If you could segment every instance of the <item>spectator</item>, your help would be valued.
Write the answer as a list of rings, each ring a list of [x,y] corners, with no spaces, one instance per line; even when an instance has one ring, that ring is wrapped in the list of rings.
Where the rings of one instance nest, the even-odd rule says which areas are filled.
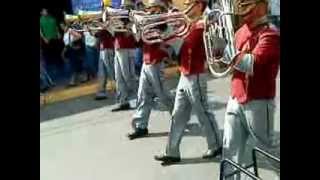
[[[40,34],[42,42],[43,52],[44,58],[46,62],[51,67],[54,77],[59,69],[60,68],[61,68],[63,64],[63,62],[60,56],[61,48],[61,43],[60,41],[61,37],[56,19],[52,16],[49,14],[47,9],[43,8],[41,12],[40,23]]]
[[[44,44],[48,44],[53,40],[60,39],[61,36],[59,32],[59,28],[55,18],[49,14],[47,9],[43,8],[41,13],[40,22],[40,33],[42,40],[46,43]]]

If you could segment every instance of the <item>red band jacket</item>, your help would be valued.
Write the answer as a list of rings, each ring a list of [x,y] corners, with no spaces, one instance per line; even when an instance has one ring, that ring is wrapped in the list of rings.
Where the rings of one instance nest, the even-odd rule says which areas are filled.
[[[276,29],[267,24],[263,24],[253,29],[249,29],[247,25],[243,25],[236,33],[235,36],[236,48],[241,53],[236,56],[236,63],[239,67],[244,63],[248,68],[240,68],[234,72],[231,84],[231,94],[233,98],[236,98],[239,103],[245,103],[251,100],[266,99],[272,99],[275,97],[276,87],[276,77],[279,70],[280,58],[280,34]]]

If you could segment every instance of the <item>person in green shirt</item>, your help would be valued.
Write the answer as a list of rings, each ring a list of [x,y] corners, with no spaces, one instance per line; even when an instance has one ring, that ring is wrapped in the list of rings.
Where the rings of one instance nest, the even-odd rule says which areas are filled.
[[[63,46],[60,33],[58,24],[55,18],[51,15],[50,14],[46,8],[41,9],[40,26],[40,32],[41,46],[43,49],[43,55],[45,63],[49,73],[54,80],[56,80],[60,78],[64,73],[65,68],[65,64],[62,59],[61,54],[61,53]]]
[[[44,42],[47,44],[51,41],[50,40],[56,39],[60,39],[61,35],[60,37],[59,29],[57,24],[56,19],[49,14],[47,9],[43,8],[45,9],[42,9],[40,20],[40,34]]]

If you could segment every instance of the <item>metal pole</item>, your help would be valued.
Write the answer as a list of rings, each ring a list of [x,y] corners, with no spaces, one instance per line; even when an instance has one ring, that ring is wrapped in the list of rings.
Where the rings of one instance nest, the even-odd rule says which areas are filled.
[[[253,148],[252,152],[253,164],[253,166],[255,175],[258,176],[258,172],[257,161],[256,152]]]

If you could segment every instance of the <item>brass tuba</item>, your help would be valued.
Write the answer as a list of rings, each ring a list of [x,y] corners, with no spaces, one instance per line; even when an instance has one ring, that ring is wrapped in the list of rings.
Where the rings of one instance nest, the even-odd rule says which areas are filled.
[[[147,43],[150,44],[162,42],[167,39],[169,39],[174,36],[182,36],[187,33],[189,28],[190,24],[187,17],[185,13],[181,12],[169,12],[171,13],[154,14],[140,13],[136,13],[132,14],[131,18],[137,30],[137,33],[140,34],[142,40]],[[166,26],[165,30],[161,29],[161,26]]]
[[[110,27],[113,32],[127,32],[128,30],[127,26],[125,21],[129,21],[129,10],[123,9],[118,9],[107,7],[104,12],[102,18],[104,23],[105,22],[107,24],[106,26]]]
[[[212,75],[217,78],[223,77],[228,75],[233,69],[232,64],[233,59],[229,57],[233,55],[229,54],[235,54],[234,34],[233,15],[231,8],[233,4],[230,4],[230,1],[222,0],[222,7],[215,8],[207,12],[204,17],[205,28],[203,36],[208,67]],[[226,56],[226,52],[228,52]]]
[[[100,11],[94,11],[90,12],[84,11],[78,11],[80,12],[76,15],[70,15],[66,14],[65,16],[65,20],[70,26],[70,28],[76,31],[81,32],[85,31],[85,26],[86,26],[91,30],[101,30],[102,28],[101,24],[102,22],[102,12]]]

